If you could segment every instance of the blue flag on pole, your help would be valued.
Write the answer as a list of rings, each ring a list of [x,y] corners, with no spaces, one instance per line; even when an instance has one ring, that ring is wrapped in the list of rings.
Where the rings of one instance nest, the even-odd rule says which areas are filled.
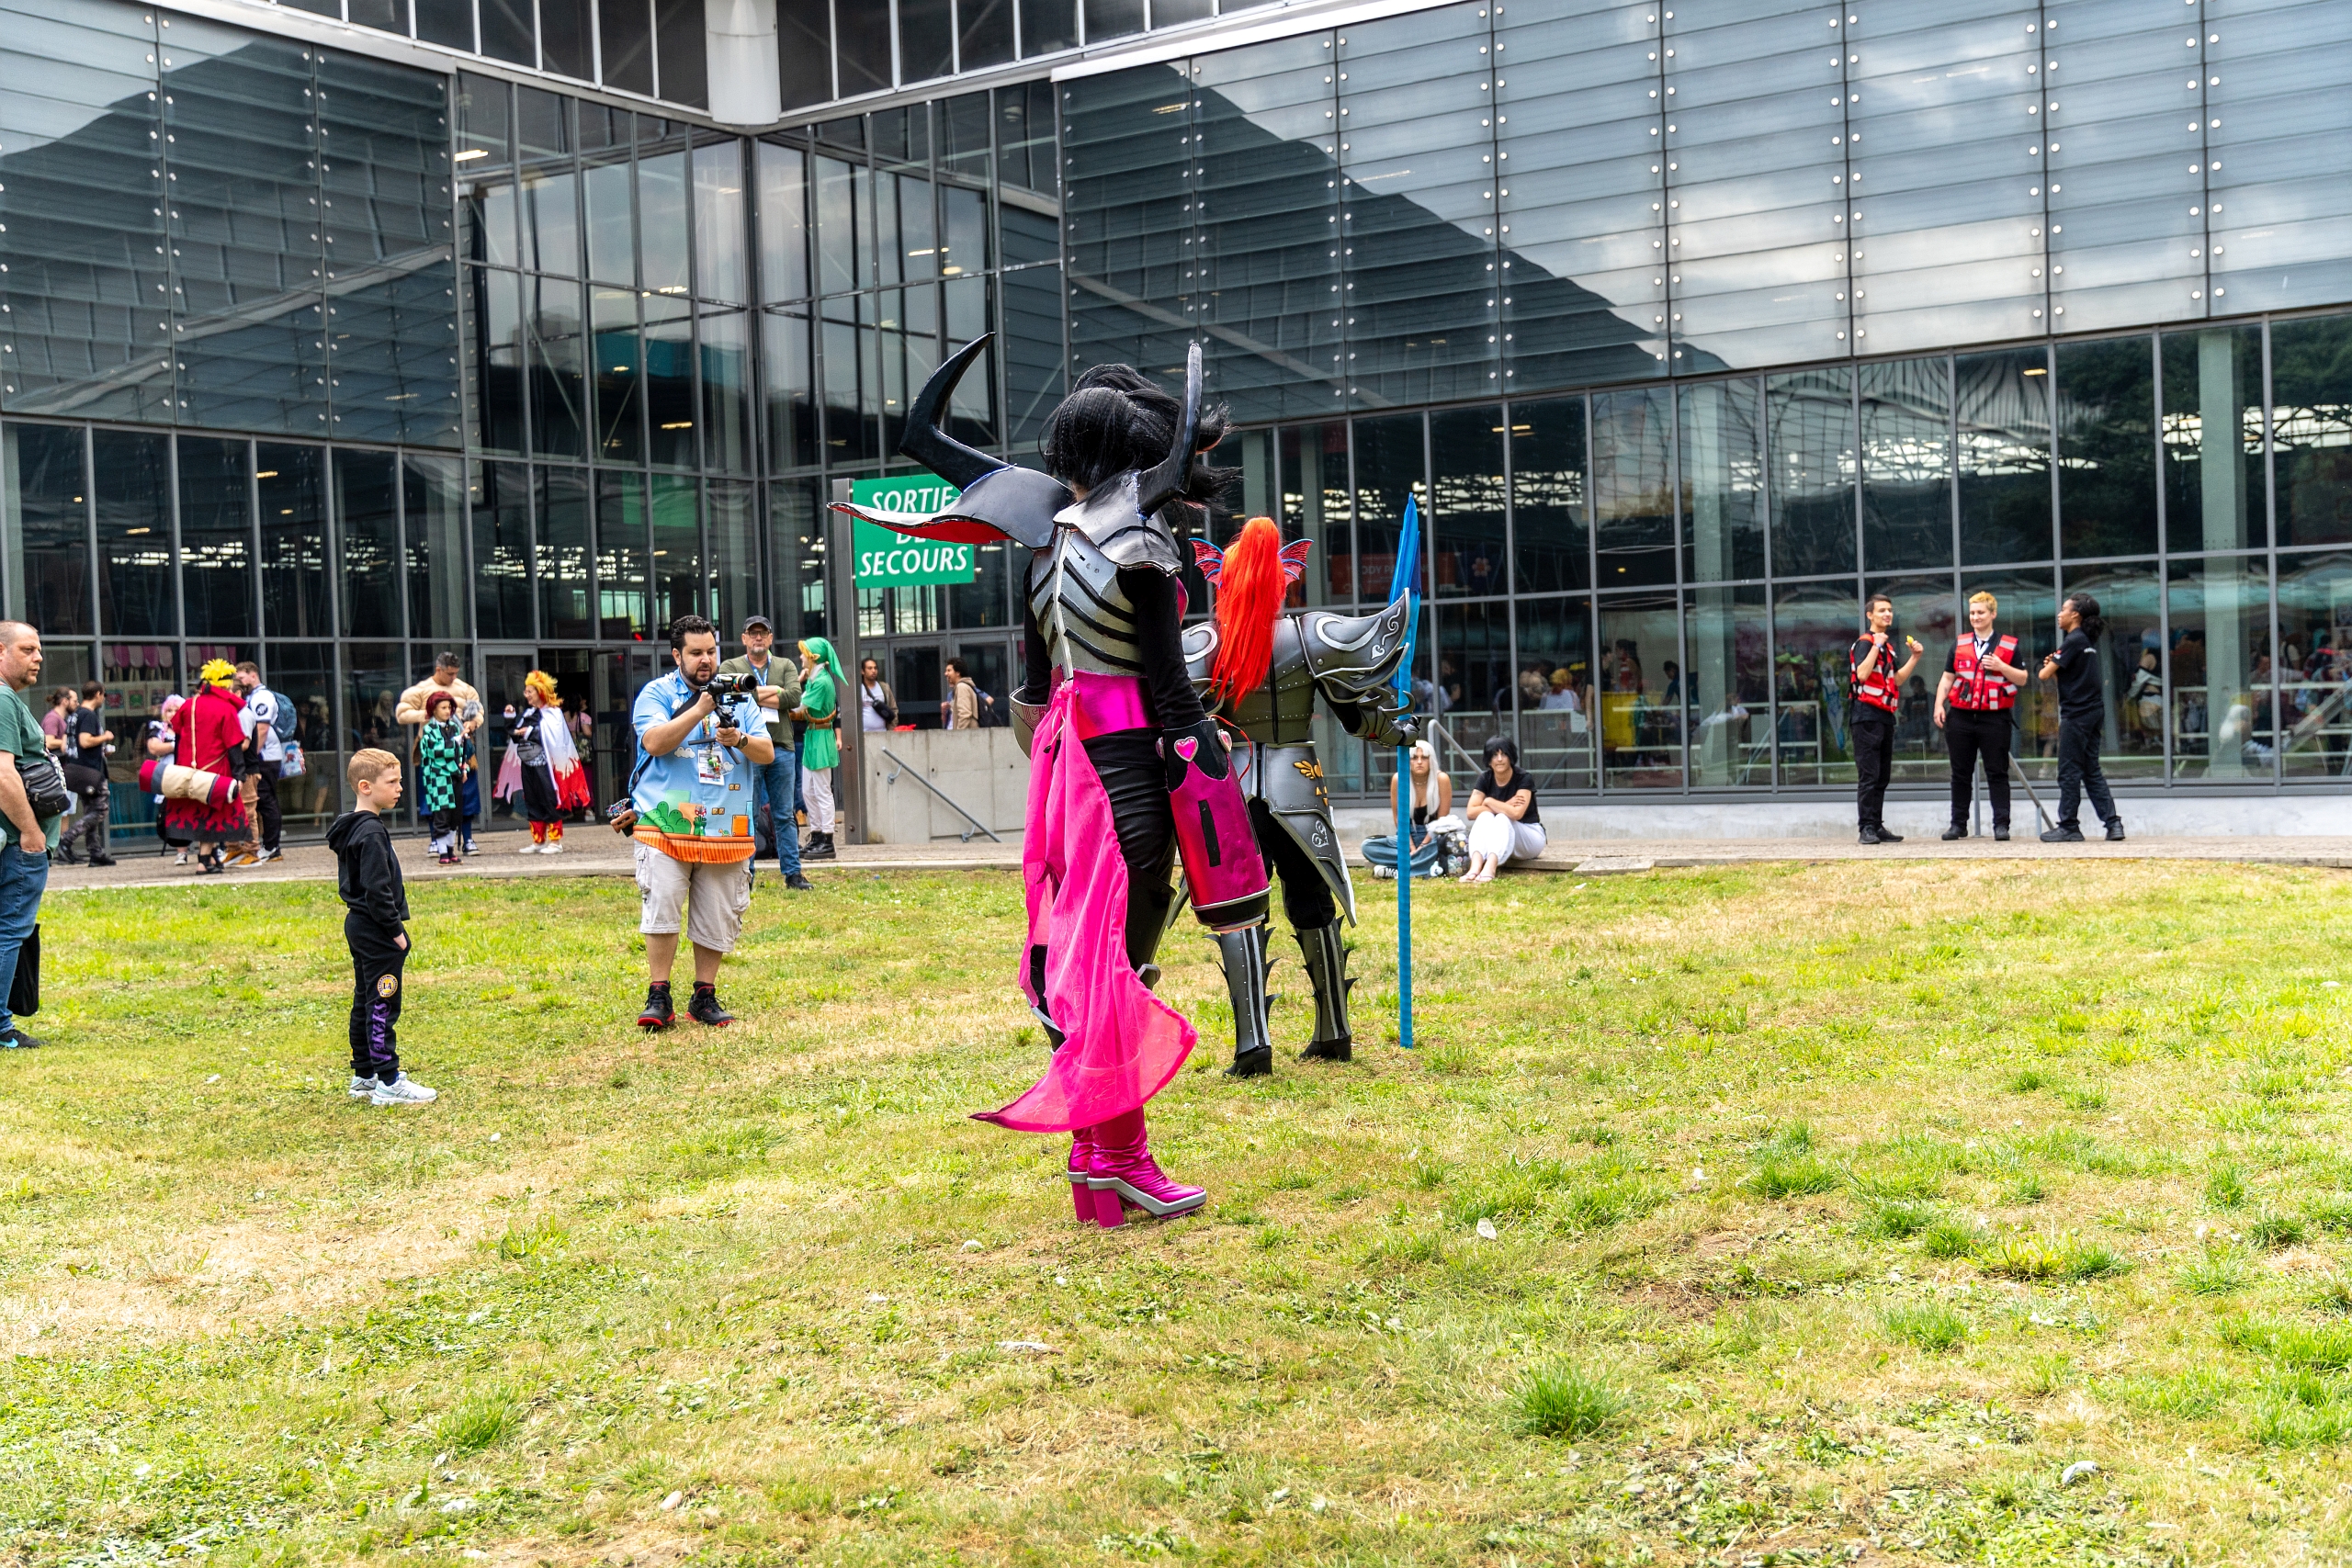
[[[1411,886],[1413,864],[1410,818],[1412,796],[1409,744],[1397,750],[1396,850],[1398,944],[1399,1047],[1413,1049],[1411,973]],[[1408,495],[1400,526],[1395,566],[1388,598],[1391,604],[1402,595],[1407,601],[1405,650],[1396,681],[1409,712],[1414,649],[1418,628],[1417,587],[1420,529],[1416,500]]]

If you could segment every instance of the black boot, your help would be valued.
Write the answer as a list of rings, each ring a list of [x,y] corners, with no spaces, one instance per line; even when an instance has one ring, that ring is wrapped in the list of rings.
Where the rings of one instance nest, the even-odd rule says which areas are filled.
[[[1316,1002],[1317,1020],[1314,1036],[1301,1054],[1301,1060],[1351,1061],[1352,1044],[1346,994],[1354,982],[1346,974],[1347,951],[1340,923],[1336,919],[1327,925],[1296,932]]]
[[[1226,1074],[1238,1077],[1271,1075],[1273,1066],[1269,1032],[1267,980],[1269,970],[1265,925],[1261,922],[1237,931],[1216,933],[1214,939],[1218,948],[1235,1018],[1236,1055]]]
[[[735,1021],[735,1015],[724,1008],[716,996],[715,985],[698,982],[694,987],[688,1009],[689,1016],[707,1026],[724,1027]]]
[[[2107,841],[2124,841],[2126,836],[2120,816],[2109,819],[2106,824],[2105,838]]]
[[[1943,840],[1948,841],[1961,840],[1968,836],[1968,829],[1963,824],[1955,823],[1946,829],[1940,836]]]
[[[638,1019],[639,1028],[649,1031],[666,1029],[674,1023],[674,1012],[670,985],[665,982],[650,985],[646,1001]]]
[[[811,860],[831,860],[836,858],[832,833],[812,833],[807,846],[803,848],[802,858],[804,862]]]

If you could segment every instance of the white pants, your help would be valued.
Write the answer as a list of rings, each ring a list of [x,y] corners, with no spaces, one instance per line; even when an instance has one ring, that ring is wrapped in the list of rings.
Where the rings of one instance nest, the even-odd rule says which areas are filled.
[[[802,789],[810,831],[829,835],[835,829],[835,810],[832,785],[832,769],[804,769]]]
[[[1498,867],[1515,859],[1531,859],[1541,853],[1546,840],[1542,824],[1515,821],[1499,812],[1487,812],[1470,823],[1467,845],[1472,855],[1493,856]]]

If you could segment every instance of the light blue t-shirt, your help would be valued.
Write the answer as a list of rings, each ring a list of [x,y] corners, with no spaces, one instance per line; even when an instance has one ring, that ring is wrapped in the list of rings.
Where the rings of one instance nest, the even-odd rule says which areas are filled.
[[[722,715],[731,713],[735,723],[748,737],[764,733],[756,700],[746,696],[708,714],[667,756],[649,756],[632,795],[640,817],[650,817],[662,803],[683,815],[690,803],[726,818],[753,814],[753,775],[742,750],[719,744],[715,736]],[[646,733],[692,705],[694,693],[682,675],[673,671],[645,685],[634,704],[632,724],[640,751]]]

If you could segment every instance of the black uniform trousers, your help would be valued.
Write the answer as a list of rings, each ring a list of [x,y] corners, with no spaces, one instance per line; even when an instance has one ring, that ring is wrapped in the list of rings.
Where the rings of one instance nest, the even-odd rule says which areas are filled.
[[[2062,717],[2057,746],[2059,793],[2058,827],[2070,831],[2079,830],[2079,807],[2082,795],[2086,792],[2101,823],[2115,821],[2118,813],[2101,766],[2099,750],[2104,729],[2103,713],[2076,717]]]
[[[1295,931],[1302,932],[1331,924],[1338,917],[1338,907],[1328,882],[1315,860],[1276,818],[1276,815],[1263,799],[1251,799],[1250,807],[1256,840],[1270,870],[1281,882],[1284,911]]]
[[[260,849],[274,852],[279,850],[282,829],[282,815],[277,788],[281,763],[276,761],[260,760],[252,764],[256,779],[256,795],[254,813],[257,821]]]
[[[1973,776],[1980,756],[1985,770],[1995,827],[2007,829],[2011,819],[2010,753],[2014,729],[2013,710],[1971,710],[1955,706],[1948,709],[1945,732],[1951,765],[1951,823],[1957,827],[1967,827],[1973,797]]]
[[[1871,705],[1858,704],[1851,725],[1853,749],[1858,773],[1858,818],[1860,829],[1871,829],[1883,828],[1883,807],[1891,775],[1894,729],[1894,716]]]
[[[345,930],[353,962],[355,980],[349,1031],[353,1075],[390,1084],[397,1079],[401,1071],[397,1050],[397,1030],[404,988],[403,968],[410,951],[396,944],[397,928],[389,931],[379,923],[356,910],[347,910]]]

